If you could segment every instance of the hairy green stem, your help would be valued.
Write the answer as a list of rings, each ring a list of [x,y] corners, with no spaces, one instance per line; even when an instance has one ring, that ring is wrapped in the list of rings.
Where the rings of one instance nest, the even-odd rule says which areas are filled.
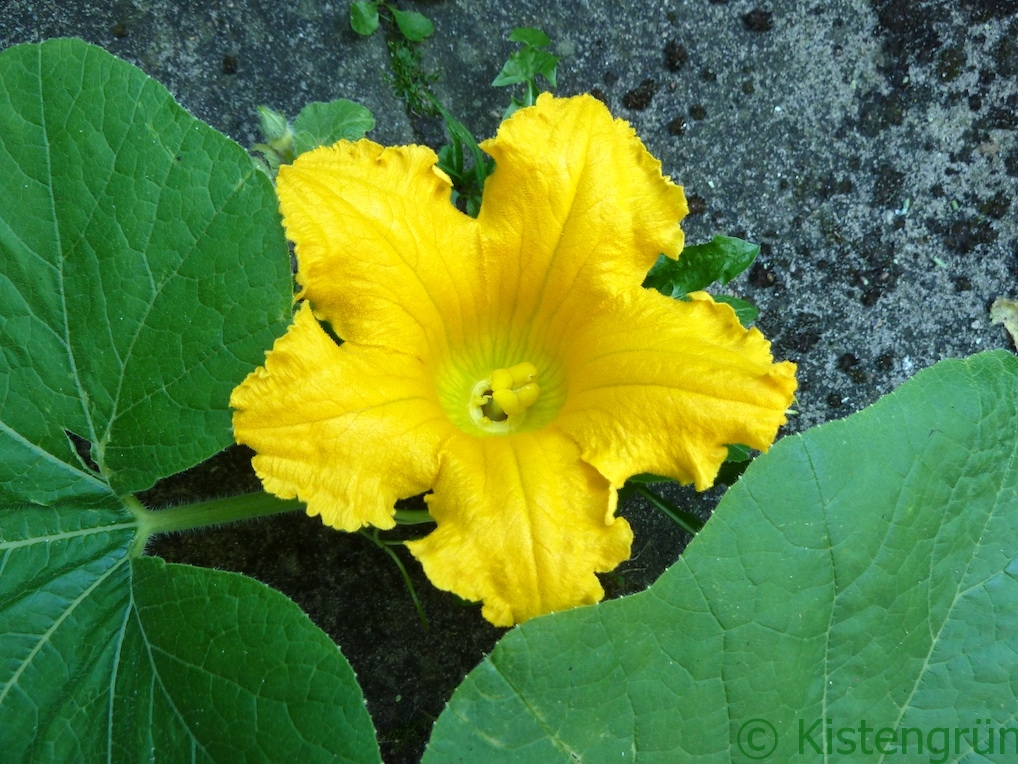
[[[633,484],[634,491],[642,496],[656,508],[668,516],[688,533],[695,536],[703,526],[703,522],[694,515],[675,506],[641,484]]]
[[[122,500],[136,517],[139,527],[132,554],[140,554],[148,540],[153,534],[188,530],[295,511],[304,507],[303,503],[296,500],[282,500],[262,491],[238,496],[199,502],[182,506],[158,510],[149,510],[133,495],[122,496]]]

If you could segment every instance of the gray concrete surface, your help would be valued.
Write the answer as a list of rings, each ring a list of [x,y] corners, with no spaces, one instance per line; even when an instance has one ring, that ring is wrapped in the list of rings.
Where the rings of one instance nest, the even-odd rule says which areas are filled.
[[[1018,182],[1018,2],[1014,0],[832,0],[828,2],[729,0],[657,0],[641,3],[520,0],[401,2],[431,17],[437,33],[421,47],[426,67],[439,75],[434,91],[479,137],[493,133],[507,95],[488,86],[511,47],[504,38],[514,26],[537,26],[549,33],[560,56],[559,94],[594,92],[631,123],[695,203],[686,228],[690,243],[724,232],[759,242],[764,247],[757,267],[729,286],[761,307],[759,324],[774,341],[775,355],[799,362],[801,387],[791,432],[854,412],[937,360],[1011,344],[1003,329],[989,324],[988,305],[998,295],[1018,296],[1018,229],[1014,199]],[[88,0],[74,3],[10,0],[0,4],[0,46],[64,35],[81,36],[132,62],[163,82],[190,111],[247,146],[256,140],[255,105],[266,103],[293,116],[308,101],[344,97],[360,101],[375,112],[379,142],[433,142],[441,137],[435,121],[408,114],[383,81],[389,57],[383,35],[359,39],[346,27],[347,2]],[[243,570],[290,593],[341,645],[361,677],[388,761],[413,761],[452,689],[499,634],[414,574],[432,621],[431,631],[421,629],[395,570],[366,540],[322,530],[313,521],[291,517],[208,534],[165,539],[154,548],[168,558]],[[685,538],[640,502],[625,507],[637,528],[636,557],[608,586],[619,593],[645,587],[677,555]],[[154,501],[253,487],[243,451],[230,451],[201,473],[166,483]],[[678,491],[673,497],[705,513],[720,493],[701,497]]]

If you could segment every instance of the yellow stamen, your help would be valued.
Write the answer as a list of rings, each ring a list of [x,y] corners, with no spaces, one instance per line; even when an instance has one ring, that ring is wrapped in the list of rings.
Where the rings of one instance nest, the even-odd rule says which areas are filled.
[[[516,395],[523,410],[527,409],[537,401],[540,393],[540,387],[535,383],[531,382],[524,385],[516,390]]]
[[[524,362],[510,367],[508,370],[513,382],[513,388],[518,388],[528,383],[535,382],[537,377],[537,368],[532,363]]]
[[[537,376],[537,367],[528,361],[506,368],[493,369],[489,379],[482,380],[475,385],[471,398],[472,416],[475,422],[484,426],[507,424],[511,418],[518,418],[538,400],[540,389],[536,382]]]
[[[493,391],[500,390],[510,390],[513,386],[513,378],[510,371],[505,369],[495,369],[491,375],[491,388]]]

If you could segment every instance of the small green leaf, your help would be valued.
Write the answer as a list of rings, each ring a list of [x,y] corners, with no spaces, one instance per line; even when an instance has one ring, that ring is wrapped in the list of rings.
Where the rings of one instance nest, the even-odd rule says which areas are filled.
[[[370,111],[360,104],[344,99],[339,99],[329,102],[313,102],[306,105],[294,121],[293,126],[295,134],[295,153],[298,155],[322,145],[331,145],[342,139],[354,141],[364,137],[366,133],[374,127],[374,119]]]
[[[517,27],[512,30],[508,37],[509,41],[535,47],[544,47],[551,44],[551,39],[540,29],[524,27]]]
[[[462,142],[454,140],[449,143],[441,147],[438,152],[438,167],[448,174],[455,184],[461,183],[464,179],[464,158]]]
[[[379,25],[378,2],[353,2],[350,7],[350,25],[353,31],[362,36],[369,36],[375,32]]]
[[[461,685],[436,723],[424,760],[428,764],[450,761],[745,761],[773,740],[771,761],[828,761],[801,733],[820,729],[811,739],[822,744],[828,724],[851,731],[857,746],[848,761],[887,761],[895,743],[874,746],[876,729],[905,730],[966,730],[982,723],[979,744],[985,751],[988,732],[1014,728],[1018,649],[1018,359],[1002,350],[939,363],[858,414],[782,440],[756,459],[672,568],[644,593],[533,620],[511,631]],[[944,761],[974,760],[968,736]]]
[[[483,188],[485,178],[489,175],[494,166],[492,161],[482,152],[473,134],[458,120],[436,100],[432,99],[431,102],[444,119],[447,132],[450,138],[450,144],[439,151],[440,160],[447,163],[441,166],[449,171],[452,178],[456,184],[454,194],[466,196],[466,214],[476,217],[480,207],[480,193]],[[467,168],[464,150],[469,151],[473,161],[471,167]]]
[[[536,72],[544,77],[553,88],[557,88],[557,83],[556,76],[559,57],[548,54],[547,56],[543,55],[536,56],[535,64]]]
[[[510,118],[516,111],[529,105],[514,96],[510,98],[510,102],[502,116],[502,122]]]
[[[723,294],[712,296],[716,302],[730,305],[735,311],[740,323],[744,326],[749,326],[759,316],[759,309],[752,303],[747,300]]]
[[[480,197],[476,196],[470,196],[466,198],[464,211],[469,216],[474,218],[478,217],[480,211],[481,201]]]
[[[391,6],[387,6],[393,17],[398,28],[405,38],[413,42],[419,42],[430,36],[434,31],[433,23],[426,17],[418,12],[410,11],[402,11]]]
[[[550,53],[531,47],[527,47],[519,51],[514,51],[491,84],[498,87],[521,83],[530,82],[539,74],[545,77],[553,88],[557,87],[556,80],[556,69],[559,58]]]
[[[747,446],[739,444],[735,444],[727,446],[728,450],[728,454],[725,461],[731,463],[741,463],[751,461],[751,449]]]
[[[689,246],[684,249],[676,261],[662,255],[650,270],[644,282],[645,287],[656,289],[667,296],[680,297],[692,292],[701,290],[713,283],[727,284],[751,265],[759,253],[759,246],[734,237],[716,236],[708,243]]]

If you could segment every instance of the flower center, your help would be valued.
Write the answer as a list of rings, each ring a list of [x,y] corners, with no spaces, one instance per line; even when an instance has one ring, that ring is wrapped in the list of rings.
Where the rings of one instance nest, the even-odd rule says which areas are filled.
[[[538,400],[540,389],[537,383],[537,367],[529,362],[522,362],[507,368],[494,369],[488,377],[479,381],[474,385],[471,395],[469,407],[470,417],[476,425],[490,432],[507,432],[522,423],[529,408]]]

